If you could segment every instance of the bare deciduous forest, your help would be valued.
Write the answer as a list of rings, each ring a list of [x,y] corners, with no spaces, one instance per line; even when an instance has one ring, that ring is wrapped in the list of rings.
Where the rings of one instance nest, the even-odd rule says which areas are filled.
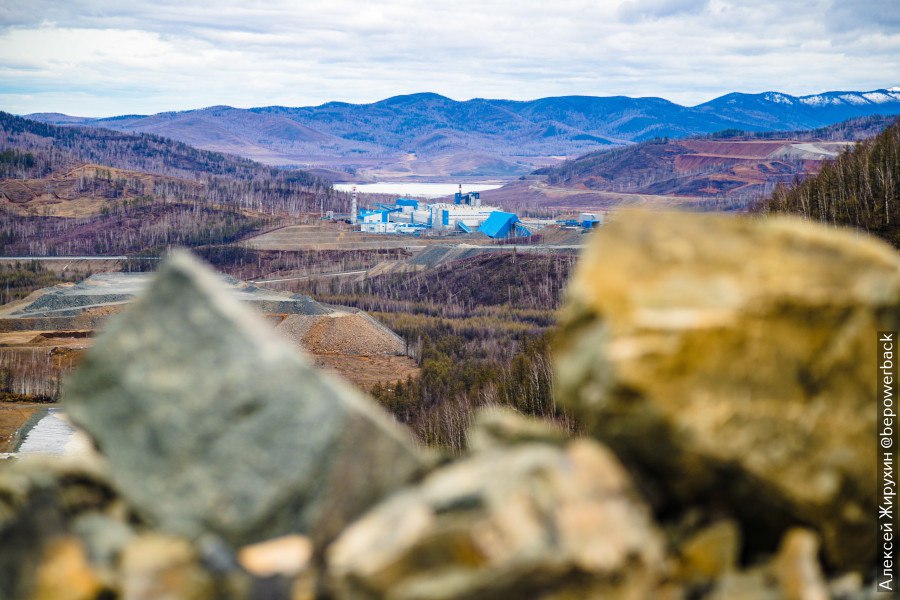
[[[855,147],[844,152],[835,160],[826,163],[818,175],[793,185],[778,187],[771,197],[758,204],[753,210],[762,213],[790,213],[835,225],[855,227],[882,238],[900,248],[900,227],[898,223],[900,202],[900,120],[871,139],[858,142]]]
[[[379,276],[349,284],[319,280],[301,283],[296,290],[311,294],[322,301],[362,308],[408,340],[408,353],[421,367],[421,375],[389,386],[376,385],[370,392],[400,420],[410,426],[424,442],[457,451],[465,447],[465,430],[475,407],[494,404],[513,406],[521,412],[546,418],[569,430],[576,425],[554,402],[552,393],[551,345],[560,296],[577,257],[569,255],[544,256],[510,253],[480,255],[422,273],[403,273]]]
[[[278,278],[304,276],[326,273],[338,273],[352,270],[367,269],[383,262],[408,259],[412,255],[409,251],[401,249],[337,250],[308,250],[298,251],[258,250],[235,245],[214,245],[194,249],[195,253],[220,271],[242,280],[248,281],[266,278]]]
[[[52,126],[0,112],[0,176],[4,181],[0,196],[5,205],[0,217],[0,252],[10,254],[57,255],[84,253],[156,253],[167,247],[229,243],[257,231],[291,221],[296,215],[324,210],[347,210],[347,195],[335,192],[330,184],[302,170],[273,168],[239,157],[196,149],[187,145],[150,134],[129,134],[94,128]]]

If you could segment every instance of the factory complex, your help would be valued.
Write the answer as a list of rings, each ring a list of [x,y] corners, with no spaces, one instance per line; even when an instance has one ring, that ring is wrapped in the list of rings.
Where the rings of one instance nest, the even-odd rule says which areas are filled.
[[[425,234],[436,235],[480,232],[493,239],[505,239],[531,236],[535,228],[541,228],[542,222],[530,220],[526,225],[515,213],[507,212],[496,206],[482,205],[479,192],[464,193],[460,190],[455,194],[453,203],[445,202],[429,203],[409,198],[398,198],[393,204],[379,203],[373,208],[357,210],[355,192],[350,217],[350,224],[359,226],[360,231],[371,233],[395,233],[419,235]],[[577,221],[566,221],[559,224],[590,228],[603,223],[603,215],[593,213],[581,213]]]

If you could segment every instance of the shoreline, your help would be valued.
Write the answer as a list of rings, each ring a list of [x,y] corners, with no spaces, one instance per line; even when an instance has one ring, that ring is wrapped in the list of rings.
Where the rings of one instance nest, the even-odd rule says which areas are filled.
[[[52,407],[60,407],[59,403],[29,402],[13,402],[5,401],[0,403],[0,413],[7,411],[31,411],[22,423],[16,424],[13,418],[13,424],[15,428],[9,427],[11,431],[4,436],[0,436],[0,455],[15,455],[19,447],[30,432],[44,416],[48,415]],[[0,418],[0,435],[4,431],[4,420]]]

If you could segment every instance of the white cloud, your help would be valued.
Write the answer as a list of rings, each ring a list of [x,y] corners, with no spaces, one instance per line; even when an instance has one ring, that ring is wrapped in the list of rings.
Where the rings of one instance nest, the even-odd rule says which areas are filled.
[[[705,10],[709,4],[709,0],[626,0],[618,6],[617,16],[626,23],[644,20],[656,20],[683,14],[696,14]]]
[[[136,2],[124,0],[0,1],[0,109],[21,113],[53,110],[72,114],[101,115],[183,109],[218,104],[241,106],[318,104],[329,100],[372,101],[402,93],[433,91],[455,98],[496,97],[523,99],[565,94],[659,96],[683,103],[699,103],[726,92],[775,90],[799,94],[835,89],[871,89],[900,83],[900,25],[896,16],[878,17],[893,0],[873,0],[854,12],[831,0],[799,0],[788,3],[769,0],[748,3],[738,0],[512,1],[486,0],[388,0],[375,4],[358,0],[176,1]]]

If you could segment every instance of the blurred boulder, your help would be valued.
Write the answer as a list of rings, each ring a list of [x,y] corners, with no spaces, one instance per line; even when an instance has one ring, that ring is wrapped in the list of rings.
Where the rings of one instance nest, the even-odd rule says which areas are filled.
[[[64,401],[69,417],[91,435],[99,449],[108,459],[113,479],[135,511],[162,530],[192,538],[208,532],[220,536],[233,547],[293,532],[309,534],[320,546],[330,539],[353,517],[417,475],[424,461],[411,436],[370,400],[346,384],[315,369],[260,318],[228,293],[214,273],[185,253],[176,253],[166,261],[147,290],[121,315],[111,320],[65,388]]]
[[[821,534],[828,563],[835,568],[868,565],[876,552],[874,378],[876,331],[900,329],[900,255],[886,244],[864,235],[788,219],[755,220],[717,215],[628,213],[594,235],[570,284],[556,356],[558,401],[578,414],[592,434],[610,446],[632,471],[659,514],[694,504],[735,515],[740,521],[751,550],[773,552],[784,530],[796,523],[812,525]]]
[[[716,579],[707,600],[830,600],[863,600],[874,596],[862,591],[853,576],[850,581],[838,582],[833,587],[834,594],[830,593],[823,576],[818,558],[819,538],[814,532],[800,528],[791,528],[782,539],[777,554],[769,560],[752,566],[746,570],[726,572]]]
[[[30,600],[95,600],[104,590],[104,585],[96,570],[89,564],[83,542],[73,535],[50,539],[43,549],[41,562],[37,570]]]
[[[112,585],[110,554],[96,555],[93,550],[100,547],[109,548],[114,555],[131,533],[126,521],[127,516],[105,475],[103,465],[91,457],[81,456],[67,459],[34,457],[0,463],[0,599],[31,598],[45,600],[69,600],[94,598]],[[94,525],[84,528],[83,524],[91,521]]]
[[[480,452],[523,443],[540,442],[562,445],[569,441],[570,435],[562,429],[551,425],[547,422],[528,417],[509,407],[497,406],[488,406],[477,411],[466,437],[469,452]]]
[[[223,596],[219,591],[216,579],[203,564],[196,549],[188,540],[175,536],[151,532],[142,534],[132,539],[122,552],[120,571],[122,600],[212,600]]]
[[[313,561],[313,546],[311,540],[301,535],[288,535],[242,547],[237,554],[237,559],[243,568],[255,577],[256,586],[253,596],[254,600],[274,600],[283,598],[285,600],[314,600],[318,584],[318,571]]]
[[[783,539],[778,553],[773,562],[773,571],[785,600],[828,600],[830,596],[823,576],[818,557],[820,544],[818,537],[814,532],[800,528],[795,528],[788,531]]]
[[[310,567],[313,551],[312,543],[307,537],[296,535],[288,535],[242,547],[238,553],[237,558],[242,567],[250,573],[259,577],[268,577],[279,575],[290,577],[296,576]]]
[[[741,533],[739,527],[734,521],[726,520],[712,524],[697,531],[682,543],[678,548],[681,560],[681,577],[686,583],[703,584],[711,582],[736,569],[741,547]]]
[[[431,600],[462,598],[502,599],[517,598],[654,598],[667,567],[661,537],[623,468],[609,450],[590,440],[580,439],[565,445],[532,442],[493,448],[434,471],[419,485],[396,493],[343,532],[327,552],[327,576],[334,598],[345,600],[384,599]]]

